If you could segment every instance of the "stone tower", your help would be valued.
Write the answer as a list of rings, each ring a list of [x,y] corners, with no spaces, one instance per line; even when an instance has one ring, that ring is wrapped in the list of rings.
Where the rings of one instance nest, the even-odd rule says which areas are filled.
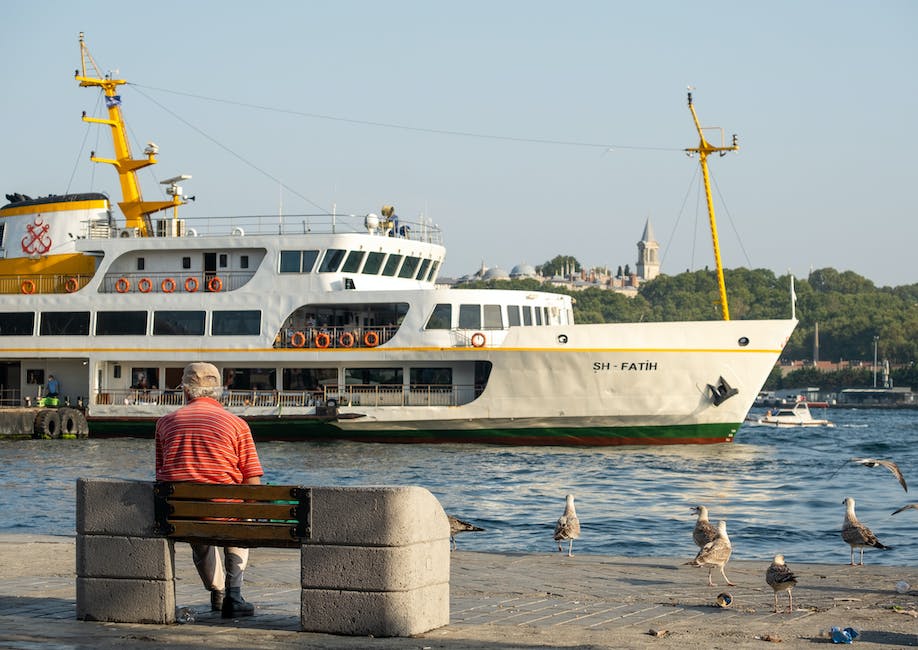
[[[646,222],[641,241],[637,242],[638,252],[638,259],[636,267],[636,274],[643,281],[651,280],[659,275],[660,270],[659,251],[659,244],[655,239],[651,224],[649,217]]]

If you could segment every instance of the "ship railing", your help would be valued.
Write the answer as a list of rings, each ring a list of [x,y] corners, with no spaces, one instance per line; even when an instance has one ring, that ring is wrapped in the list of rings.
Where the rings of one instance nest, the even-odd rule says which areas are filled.
[[[84,286],[93,276],[80,274],[66,275],[17,274],[0,276],[0,293],[7,294],[19,293],[25,294],[74,293]]]
[[[175,226],[168,220],[160,220],[155,231],[156,238],[208,236],[231,236],[242,237],[256,235],[278,236],[304,234],[327,234],[356,233],[388,236],[442,245],[443,241],[441,228],[430,221],[422,219],[417,221],[399,219],[388,223],[381,216],[377,217],[378,226],[371,229],[367,221],[367,215],[341,214],[288,214],[280,216],[276,215],[249,215],[196,217],[177,220]],[[131,237],[140,234],[133,230],[113,227],[87,228],[84,234],[90,239],[105,239],[119,237]]]
[[[118,274],[109,274],[104,278],[101,289],[102,293],[171,293],[222,292],[235,290],[245,285],[253,276],[254,272],[232,272],[228,271],[212,272],[169,273],[161,272],[139,272],[135,271]]]
[[[230,409],[241,409],[249,407],[290,408],[313,408],[326,405],[332,399],[341,406],[370,407],[415,406],[457,406],[469,403],[481,392],[481,387],[473,385],[413,384],[407,387],[403,385],[366,385],[354,384],[345,387],[330,385],[314,390],[298,390],[228,389],[223,392],[221,402]],[[117,389],[98,391],[93,399],[96,405],[129,407],[153,405],[179,407],[187,403],[182,389]]]
[[[7,388],[0,388],[0,406],[5,407],[15,407],[22,406],[24,401],[21,395],[21,391],[19,389]]]
[[[284,328],[275,338],[274,347],[288,349],[336,349],[359,348],[373,348],[388,342],[398,330],[398,326],[305,326],[301,328]]]

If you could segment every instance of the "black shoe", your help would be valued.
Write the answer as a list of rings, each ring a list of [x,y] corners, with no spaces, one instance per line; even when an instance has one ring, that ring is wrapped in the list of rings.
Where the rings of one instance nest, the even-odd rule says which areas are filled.
[[[221,611],[225,596],[225,592],[221,590],[215,590],[210,592],[211,611]]]
[[[230,588],[222,601],[221,618],[234,618],[254,615],[255,611],[255,606],[245,600],[241,595],[241,590],[237,588]]]

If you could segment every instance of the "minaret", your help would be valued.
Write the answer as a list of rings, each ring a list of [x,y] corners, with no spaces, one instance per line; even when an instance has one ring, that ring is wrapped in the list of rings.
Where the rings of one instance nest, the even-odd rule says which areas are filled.
[[[813,358],[814,364],[818,364],[819,360],[819,331],[818,322],[815,322],[814,335],[813,354]]]
[[[636,267],[636,274],[641,281],[648,281],[658,276],[660,271],[660,265],[658,253],[659,249],[659,245],[655,239],[653,231],[649,217],[648,216],[642,238],[637,244],[638,248],[638,259]]]

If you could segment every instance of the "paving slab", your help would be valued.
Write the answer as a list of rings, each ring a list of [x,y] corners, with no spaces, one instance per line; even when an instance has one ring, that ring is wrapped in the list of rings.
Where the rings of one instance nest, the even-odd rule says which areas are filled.
[[[188,545],[176,545],[176,604],[192,613],[193,622],[175,625],[114,624],[75,620],[75,546],[73,538],[8,535],[0,537],[0,648],[107,648],[141,646],[148,648],[405,648],[434,649],[563,647],[568,648],[764,648],[780,639],[781,648],[832,646],[828,633],[832,626],[852,627],[861,633],[854,644],[867,648],[918,647],[918,568],[869,565],[856,567],[787,561],[799,579],[793,612],[773,613],[773,593],[763,580],[769,561],[730,561],[726,572],[736,586],[707,586],[707,570],[683,565],[687,558],[640,558],[553,554],[502,554],[456,551],[451,554],[450,624],[416,637],[394,639],[340,636],[299,632],[299,551],[295,549],[253,549],[243,594],[257,606],[257,616],[229,621],[209,611],[209,599],[193,569]],[[723,591],[733,596],[730,608],[717,607],[716,598]],[[780,593],[779,605],[787,607],[787,593]],[[903,579],[917,588],[896,587]]]

